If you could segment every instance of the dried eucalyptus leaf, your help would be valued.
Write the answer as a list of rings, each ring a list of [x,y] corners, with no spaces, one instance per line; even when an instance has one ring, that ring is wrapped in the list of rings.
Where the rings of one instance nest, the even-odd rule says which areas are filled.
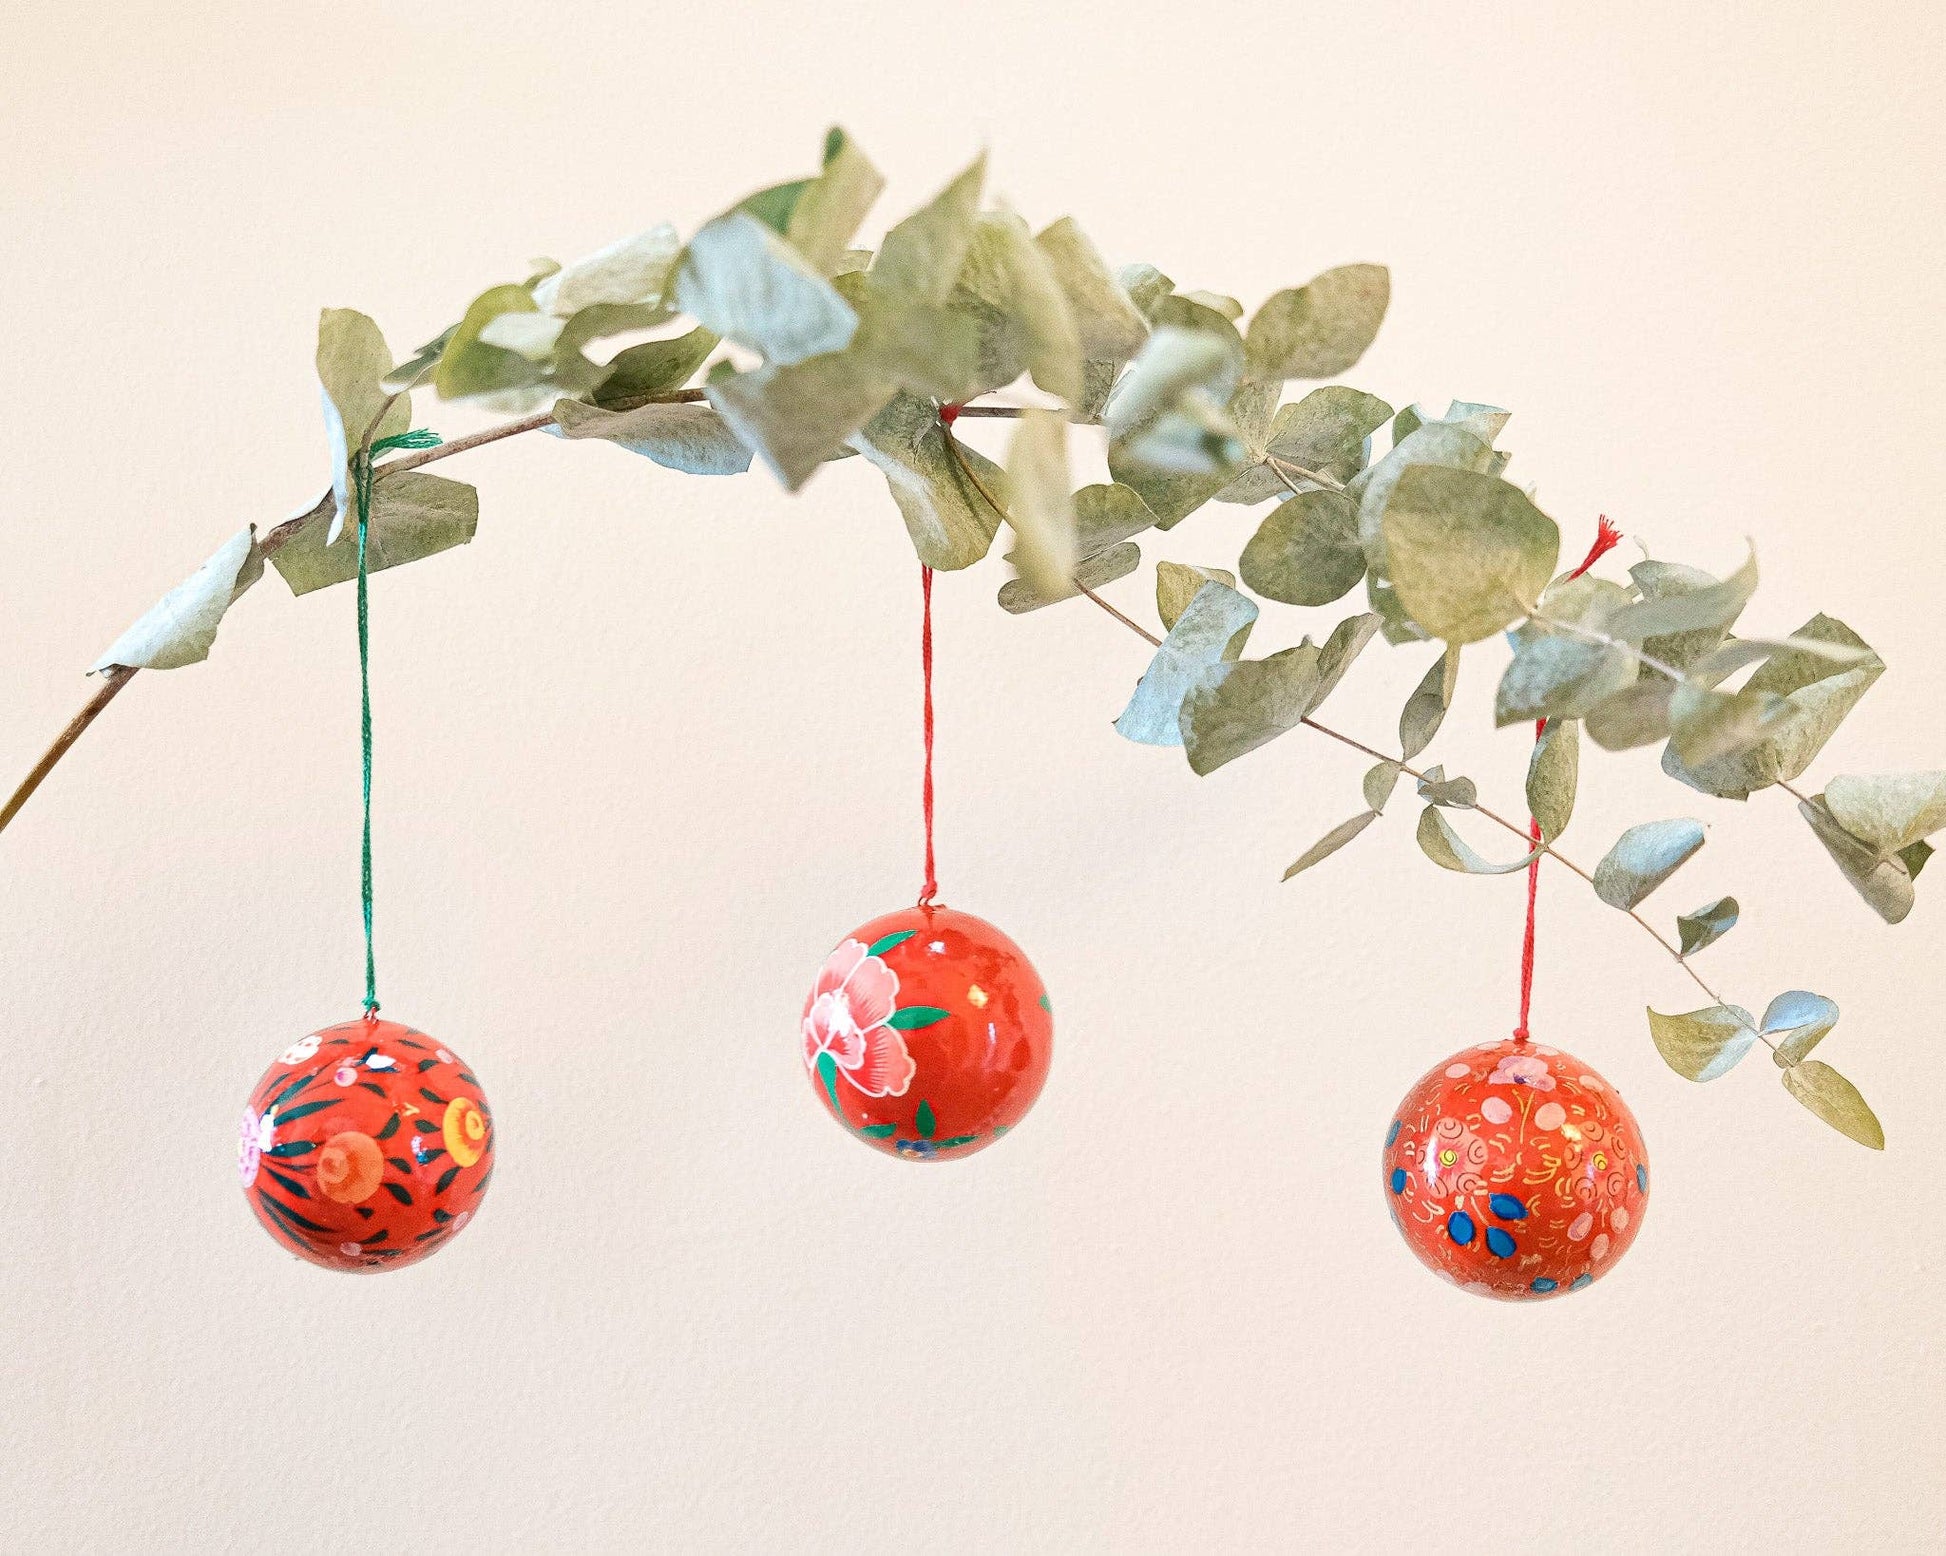
[[[772,228],[741,209],[711,220],[693,236],[676,272],[675,293],[678,305],[708,328],[755,351],[774,365],[786,365],[844,349],[857,329],[857,314],[830,283]]]
[[[1830,998],[1805,991],[1788,991],[1772,1000],[1762,1018],[1761,1033],[1776,1043],[1774,1058],[1779,1067],[1786,1068],[1803,1060],[1810,1052],[1835,1026],[1839,1018],[1839,1008]]]
[[[375,481],[368,527],[367,572],[374,572],[416,561],[473,540],[478,520],[478,492],[469,484],[410,470]],[[294,596],[355,579],[358,570],[355,524],[334,542],[328,539],[328,528],[322,516],[301,525],[270,558]]]
[[[1936,850],[1928,843],[1921,841],[1899,851],[1896,856],[1907,868],[1909,877],[1916,881],[1926,863]]]
[[[713,331],[700,327],[674,338],[648,341],[624,349],[613,357],[594,395],[594,403],[607,407],[621,401],[645,395],[666,393],[685,386],[721,339]]]
[[[1435,765],[1427,770],[1415,783],[1418,797],[1443,808],[1472,808],[1477,801],[1477,787],[1471,779],[1463,777],[1446,779],[1442,765]]]
[[[1297,605],[1314,606],[1333,602],[1348,593],[1365,574],[1366,562],[1358,537],[1356,508],[1343,493],[1320,488],[1290,497],[1271,512],[1242,552],[1238,566],[1247,585],[1263,597]]]
[[[1358,264],[1329,269],[1302,287],[1277,292],[1265,301],[1250,322],[1247,338],[1249,376],[1255,380],[1336,377],[1357,363],[1377,333],[1389,303],[1389,272],[1382,265]]]
[[[1690,1081],[1705,1082],[1725,1074],[1743,1058],[1757,1039],[1756,1026],[1749,1013],[1735,1006],[1721,1004],[1678,1015],[1664,1015],[1651,1009],[1647,1012],[1653,1041],[1659,1053],[1673,1070]]]
[[[1074,504],[1068,477],[1066,418],[1055,412],[1029,409],[1018,419],[1011,444],[1007,469],[1012,492],[1007,511],[1017,540],[1010,556],[1020,576],[1037,595],[1052,598],[1076,592],[1072,580],[1077,559]]]
[[[1684,818],[1638,824],[1626,830],[1596,868],[1592,885],[1598,897],[1613,908],[1633,910],[1704,845],[1705,835],[1702,823]]]
[[[1638,661],[1626,650],[1533,626],[1518,634],[1514,654],[1495,692],[1495,726],[1546,718],[1580,719],[1634,683],[1638,674]]]
[[[1795,1098],[1824,1122],[1856,1142],[1876,1150],[1884,1149],[1883,1127],[1854,1085],[1829,1065],[1817,1060],[1805,1060],[1784,1070],[1782,1076],[1785,1087]]]
[[[548,275],[532,285],[532,298],[542,312],[563,320],[595,305],[626,305],[662,302],[682,246],[674,225],[664,222],[642,233],[619,240]]]
[[[1267,452],[1298,466],[1348,482],[1365,467],[1370,437],[1392,414],[1391,407],[1375,396],[1342,385],[1316,388],[1297,402],[1279,409],[1270,429]]]
[[[1459,656],[1458,648],[1449,646],[1429,669],[1407,702],[1400,715],[1399,732],[1402,756],[1408,761],[1423,751],[1437,732],[1450,705],[1456,684]]]
[[[1097,589],[1132,573],[1141,563],[1141,548],[1132,542],[1123,542],[1083,558],[1076,566],[1073,576],[1076,583],[1089,589]],[[1077,591],[1071,587],[1055,597],[1037,594],[1024,577],[1016,577],[1004,583],[998,594],[998,604],[1011,614],[1023,614],[1074,596]]]
[[[1400,764],[1389,761],[1381,761],[1368,770],[1362,781],[1362,790],[1368,806],[1374,813],[1381,813],[1394,790],[1402,770]]]
[[[1166,631],[1173,628],[1183,612],[1205,583],[1214,581],[1233,589],[1237,581],[1234,575],[1220,569],[1210,569],[1164,560],[1156,564],[1156,595],[1158,615]]]
[[[970,447],[958,445],[959,453],[980,483],[968,478],[949,447],[936,408],[929,402],[902,392],[847,441],[886,476],[920,560],[939,571],[968,567],[986,555],[1001,519],[994,503],[1004,507],[1011,501],[1005,472]]]
[[[229,538],[197,571],[169,591],[126,630],[90,668],[89,674],[120,666],[136,669],[173,669],[207,659],[225,612],[263,573],[263,557],[257,547],[254,527],[247,527]]]
[[[1184,743],[1179,714],[1187,693],[1205,667],[1237,656],[1260,611],[1255,602],[1218,582],[1205,582],[1171,627],[1114,727],[1131,742],[1173,747]]]
[[[1375,809],[1369,809],[1334,828],[1306,851],[1286,869],[1281,879],[1287,881],[1296,875],[1320,863],[1344,847],[1377,819],[1380,813]]]
[[[1208,332],[1164,325],[1150,335],[1108,401],[1103,420],[1112,439],[1129,458],[1148,460],[1145,443],[1171,414],[1183,414],[1186,404],[1213,406],[1224,404],[1236,386],[1237,357],[1224,340]]]
[[[1156,517],[1134,489],[1118,484],[1093,484],[1074,492],[1076,550],[1083,559],[1117,545],[1155,526]],[[1235,580],[1226,573],[1221,581],[1234,585]],[[1173,624],[1173,616],[1164,626]]]
[[[1628,569],[1644,601],[1660,600],[1716,587],[1719,582],[1713,575],[1687,565],[1646,559]],[[1649,656],[1676,669],[1685,669],[1721,644],[1726,630],[1723,626],[1707,628],[1646,638],[1640,645]]]
[[[787,490],[795,491],[892,399],[896,386],[856,353],[840,351],[783,367],[767,364],[746,373],[714,373],[706,387],[713,416],[719,416],[734,440],[759,454]]]
[[[542,366],[517,352],[483,341],[482,334],[492,322],[509,313],[534,313],[539,310],[530,291],[523,285],[499,285],[488,289],[473,300],[447,343],[431,379],[440,398],[452,399],[494,396],[543,384],[546,375]]]
[[[967,257],[984,185],[986,160],[983,152],[930,202],[899,222],[887,233],[872,264],[870,274],[874,291],[899,305],[941,307],[947,303]]]
[[[1679,634],[1726,630],[1733,625],[1757,587],[1759,574],[1753,549],[1737,572],[1721,582],[1646,599],[1616,612],[1610,621],[1610,631],[1619,638],[1638,643]]]
[[[830,276],[840,268],[852,238],[884,186],[884,178],[843,130],[835,127],[827,134],[823,169],[815,179],[809,181],[794,203],[783,235],[817,272]]]
[[[1825,786],[1824,799],[1831,814],[1846,832],[1875,849],[1880,856],[1896,854],[1946,826],[1946,771],[1859,776],[1843,775],[1833,777]]]
[[[1122,266],[1117,272],[1117,279],[1136,307],[1145,317],[1152,320],[1156,306],[1174,291],[1174,282],[1153,266],[1144,262]]]
[[[1734,897],[1725,896],[1688,914],[1679,916],[1677,920],[1681,952],[1686,956],[1705,948],[1720,939],[1737,924],[1740,914],[1739,904]]]
[[[1524,789],[1530,814],[1540,825],[1543,839],[1553,843],[1565,830],[1571,818],[1578,789],[1579,725],[1571,719],[1549,719],[1530,756]]]
[[[1540,846],[1513,862],[1503,864],[1487,861],[1462,840],[1437,806],[1429,804],[1422,813],[1417,830],[1417,840],[1423,852],[1435,863],[1448,870],[1477,875],[1495,875],[1513,873],[1524,869],[1545,850]]]
[[[1259,659],[1221,662],[1202,667],[1180,707],[1179,725],[1190,766],[1201,777],[1298,726],[1313,705],[1319,682],[1319,649],[1307,643]]]
[[[1741,799],[1757,789],[1799,777],[1885,667],[1875,653],[1862,661],[1842,666],[1819,654],[1793,651],[1771,655],[1742,688],[1742,694],[1761,698],[1767,695],[1783,697],[1790,705],[1790,716],[1779,719],[1765,737],[1753,745],[1716,760],[1694,765],[1686,764],[1673,745],[1663,751],[1662,766],[1666,773],[1699,790],[1721,797]],[[1791,636],[1869,652],[1869,646],[1841,622],[1819,614]]]
[[[1909,864],[1901,855],[1880,858],[1872,846],[1846,832],[1832,814],[1822,794],[1801,802],[1798,808],[1843,875],[1864,900],[1886,923],[1899,924],[1910,912],[1916,899]]]
[[[1666,738],[1670,730],[1670,701],[1676,684],[1660,674],[1651,672],[1642,674],[1635,682],[1608,697],[1588,711],[1584,721],[1590,736],[1605,750],[1620,751],[1655,743]]]
[[[978,217],[958,284],[1017,325],[1027,366],[1038,386],[1072,404],[1082,393],[1082,349],[1075,318],[1047,255],[1036,245],[1024,222],[1011,211],[988,211]]]
[[[720,413],[709,406],[690,403],[652,404],[625,411],[610,411],[572,400],[561,400],[554,409],[555,427],[567,439],[598,439],[611,442],[668,468],[692,474],[715,475],[741,474],[749,468],[751,452]]]
[[[1781,696],[1748,690],[1728,693],[1685,681],[1674,688],[1669,704],[1670,748],[1685,766],[1700,766],[1750,750],[1795,715],[1795,710]]]
[[[1406,470],[1424,465],[1492,474],[1496,455],[1490,443],[1466,427],[1439,422],[1420,426],[1347,484],[1347,493],[1358,506],[1360,542],[1376,575],[1388,575],[1383,518],[1395,485]]]
[[[1559,528],[1516,487],[1494,477],[1432,465],[1408,466],[1394,485],[1382,519],[1390,579],[1410,617],[1433,635],[1458,645],[1481,640],[1528,613],[1553,574],[1559,550]]]
[[[1035,241],[1045,255],[1068,302],[1078,333],[1083,357],[1089,360],[1125,361],[1135,356],[1148,336],[1148,323],[1107,267],[1100,254],[1072,218],[1064,217],[1040,232]]]
[[[390,392],[415,388],[431,378],[446,347],[456,333],[459,326],[454,325],[420,347],[411,359],[396,366],[381,378],[381,387]]]
[[[1319,650],[1319,682],[1312,701],[1312,712],[1319,708],[1336,688],[1346,672],[1381,628],[1381,618],[1371,613],[1362,613],[1346,618],[1335,626]]]
[[[330,452],[335,513],[333,519],[334,537],[350,507],[350,452],[369,435],[373,439],[405,432],[412,422],[409,394],[386,390],[381,382],[392,369],[392,356],[375,321],[353,309],[324,309],[320,316],[315,361]]]

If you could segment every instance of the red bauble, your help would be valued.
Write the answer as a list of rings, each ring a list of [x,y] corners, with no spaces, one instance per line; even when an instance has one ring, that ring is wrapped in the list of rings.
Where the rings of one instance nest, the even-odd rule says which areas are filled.
[[[887,1153],[915,1160],[969,1155],[1003,1135],[1024,1116],[1044,1085],[1053,1049],[1051,1008],[1043,984],[1025,954],[998,929],[978,917],[939,906],[917,906],[878,917],[851,933],[827,958],[806,1001],[801,1027],[803,1060],[815,1091],[853,1134]]]
[[[1617,1093],[1589,1067],[1557,1049],[1515,1039],[1477,1044],[1431,1070],[1407,1095],[1388,1131],[1383,1157],[1385,1192],[1395,1223],[1419,1260],[1464,1289],[1504,1300],[1534,1300],[1581,1290],[1612,1268],[1638,1234],[1648,1198],[1648,1168],[1636,1121]]]
[[[398,1023],[367,1017],[320,1030],[290,1047],[267,1070],[244,1113],[238,1163],[244,1190],[264,1228],[289,1250],[324,1268],[349,1271],[384,1270],[411,1264],[442,1248],[475,1215],[493,1168],[493,1120],[478,1083],[463,1061],[422,1033]]]

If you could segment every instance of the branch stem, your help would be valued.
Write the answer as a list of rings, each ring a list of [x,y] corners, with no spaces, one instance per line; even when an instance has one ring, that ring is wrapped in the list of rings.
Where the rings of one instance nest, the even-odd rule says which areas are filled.
[[[106,672],[100,685],[84,708],[75,716],[39,760],[0,810],[0,830],[4,830],[35,792],[54,767],[135,674],[135,668],[116,666]]]

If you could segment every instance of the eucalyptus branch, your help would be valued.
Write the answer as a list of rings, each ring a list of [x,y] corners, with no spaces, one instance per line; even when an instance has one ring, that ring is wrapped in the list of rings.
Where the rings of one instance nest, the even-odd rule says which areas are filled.
[[[1559,633],[1564,633],[1601,646],[1622,651],[1630,655],[1638,664],[1655,671],[1680,684],[1688,678],[1683,670],[1647,653],[1638,645],[1603,632],[1544,615],[1537,608],[1529,611],[1528,619]]]

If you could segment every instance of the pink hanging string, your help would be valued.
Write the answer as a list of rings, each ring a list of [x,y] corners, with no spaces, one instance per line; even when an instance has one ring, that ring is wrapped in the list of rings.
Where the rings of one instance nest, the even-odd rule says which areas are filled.
[[[1512,1036],[1516,1042],[1526,1043],[1530,1037],[1530,1013],[1535,960],[1537,903],[1540,857],[1538,852],[1527,868],[1527,905],[1521,962],[1519,1020]],[[1622,539],[1621,533],[1604,514],[1599,518],[1597,535],[1585,559],[1567,576],[1571,579],[1581,577]],[[1530,817],[1529,838],[1537,848],[1543,839],[1539,820]],[[1544,719],[1536,722],[1536,743],[1545,733],[1548,721]]]

